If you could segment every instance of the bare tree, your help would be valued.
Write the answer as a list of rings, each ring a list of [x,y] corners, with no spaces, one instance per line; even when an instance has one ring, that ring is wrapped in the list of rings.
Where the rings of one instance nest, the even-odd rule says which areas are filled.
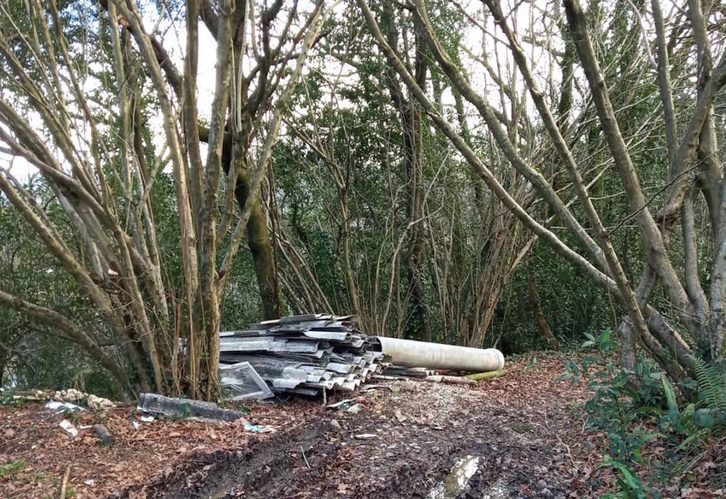
[[[278,193],[281,210],[288,212],[276,222],[286,296],[296,310],[305,311],[350,308],[360,315],[364,327],[382,334],[449,341],[481,347],[507,283],[535,240],[524,237],[518,219],[506,210],[497,198],[488,194],[480,178],[472,174],[461,175],[457,167],[461,160],[440,132],[431,129],[429,120],[395,70],[381,62],[381,53],[369,44],[369,35],[358,37],[359,23],[335,19],[343,29],[338,31],[340,43],[322,48],[315,54],[323,60],[310,63],[312,88],[304,84],[296,110],[285,118],[293,135],[287,143],[301,165],[288,171],[314,171],[312,184],[294,185],[291,192]],[[420,85],[430,88],[439,110],[446,107],[441,96],[450,91],[457,97],[456,116],[464,141],[484,155],[491,167],[507,177],[512,168],[491,145],[490,133],[478,129],[471,133],[460,93],[436,72],[429,72],[425,35],[403,5],[380,4],[386,28],[384,33]],[[326,300],[316,270],[316,254],[305,228],[300,225],[296,201],[286,203],[285,198],[303,196],[308,216],[315,215],[315,234],[322,230],[330,239],[336,253],[323,257],[322,266],[340,268],[347,292],[344,300],[329,286]],[[513,85],[502,95],[517,95],[517,101],[497,116],[530,158],[547,154],[520,108],[525,89]],[[532,201],[525,177],[510,175],[512,191],[524,206]],[[347,111],[349,106],[362,106],[349,98],[350,94],[368,100],[375,111],[360,117]],[[495,62],[486,65],[494,78],[499,74]],[[379,150],[368,148],[372,141],[381,146]],[[381,192],[369,186],[380,181]],[[329,58],[339,64],[331,70]],[[356,150],[367,150],[367,156],[360,156]]]
[[[492,134],[499,148],[514,169],[531,183],[534,193],[563,224],[570,235],[585,251],[572,248],[519,203],[436,107],[388,42],[365,0],[357,0],[369,27],[389,61],[431,119],[481,177],[491,191],[526,227],[599,285],[618,298],[639,345],[649,353],[678,381],[689,368],[693,343],[709,344],[712,359],[723,357],[723,249],[724,223],[711,211],[711,229],[715,239],[712,258],[710,304],[705,298],[699,278],[695,251],[697,239],[693,224],[693,188],[708,186],[709,193],[704,193],[709,206],[724,182],[715,137],[709,123],[714,100],[726,81],[726,61],[722,58],[712,68],[710,48],[701,4],[696,0],[689,3],[689,14],[698,56],[698,84],[686,124],[678,139],[672,121],[673,112],[667,75],[669,70],[662,18],[657,0],[653,4],[659,69],[652,77],[657,79],[668,125],[666,131],[671,167],[667,196],[660,211],[654,214],[650,209],[654,201],[645,195],[626,140],[622,134],[584,12],[575,0],[564,1],[568,27],[588,84],[583,98],[592,101],[612,162],[617,170],[644,248],[646,268],[638,288],[632,285],[611,242],[611,232],[593,203],[583,176],[584,168],[578,163],[564,134],[564,125],[554,117],[555,102],[549,102],[532,68],[532,61],[512,24],[515,15],[506,13],[498,0],[488,0],[484,3],[505,40],[536,110],[538,123],[546,133],[569,176],[589,225],[581,224],[538,168],[519,153],[511,137],[503,130],[487,94],[476,90],[463,70],[455,64],[442,46],[431,21],[424,0],[408,2],[424,28],[429,50],[453,85],[478,113]],[[660,282],[676,314],[677,325],[673,327],[651,303],[655,282]],[[668,252],[670,235],[678,220],[682,223],[686,241],[685,262],[675,262]],[[710,161],[695,163],[699,154]],[[682,268],[685,284],[678,274]],[[683,327],[683,337],[675,327]]]
[[[183,71],[178,71],[169,52],[146,25],[137,1],[114,0],[60,7],[54,2],[30,1],[0,6],[0,76],[6,89],[0,96],[0,140],[12,155],[23,158],[40,171],[65,215],[66,221],[49,218],[6,169],[0,170],[0,189],[93,304],[122,356],[100,346],[98,340],[52,308],[0,291],[0,302],[39,323],[49,325],[101,362],[126,389],[179,393],[184,390],[195,397],[217,396],[220,314],[230,270],[245,232],[255,239],[255,224],[267,225],[259,209],[258,197],[286,105],[326,15],[322,1],[303,14],[294,4],[284,9],[280,1],[258,12],[252,2],[187,0]],[[177,269],[160,247],[155,185],[168,163],[175,188],[174,205],[181,262]],[[216,39],[216,81],[208,128],[199,129],[197,83],[200,19]],[[84,241],[85,248],[70,247],[60,234],[58,223],[69,223]],[[159,131],[149,140],[141,112],[159,116]],[[106,102],[100,103],[89,97],[88,88],[100,88]],[[81,14],[92,17],[97,24],[73,25]],[[142,99],[153,96],[153,109],[143,108]],[[93,59],[90,64],[78,64],[80,52]],[[285,26],[276,31],[271,27],[280,16]],[[241,205],[241,213],[234,217],[234,196]],[[206,159],[202,159],[201,135],[207,143]],[[174,23],[168,11],[157,21]],[[114,81],[104,80],[104,70],[115,75]]]

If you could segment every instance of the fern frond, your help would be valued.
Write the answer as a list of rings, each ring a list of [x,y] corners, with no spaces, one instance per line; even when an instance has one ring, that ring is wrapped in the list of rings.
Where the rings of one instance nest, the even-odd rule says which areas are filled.
[[[720,371],[716,366],[708,364],[700,358],[692,357],[691,359],[693,368],[700,391],[709,409],[720,412],[726,411],[726,383]]]

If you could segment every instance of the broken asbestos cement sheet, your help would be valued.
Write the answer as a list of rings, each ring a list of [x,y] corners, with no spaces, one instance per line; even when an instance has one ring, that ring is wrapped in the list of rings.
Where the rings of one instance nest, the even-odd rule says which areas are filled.
[[[410,377],[428,378],[435,374],[434,369],[473,372],[497,371],[504,367],[504,356],[497,349],[481,349],[368,335],[357,329],[357,317],[322,314],[308,314],[261,322],[244,330],[220,332],[220,378],[225,397],[230,400],[262,399],[281,392],[315,396],[330,391],[355,391],[375,376]],[[471,381],[441,376],[436,381],[471,383]]]
[[[215,403],[199,401],[188,399],[173,398],[151,393],[142,393],[139,397],[137,409],[143,412],[165,416],[169,418],[184,418],[186,417],[217,421],[231,422],[241,418],[243,414],[237,411],[220,408]]]
[[[277,393],[290,393],[315,396],[329,390],[354,391],[385,367],[382,353],[371,347],[370,337],[355,328],[356,316],[336,316],[325,314],[309,314],[261,322],[245,330],[224,332],[220,333],[220,379],[225,397],[230,400],[263,399]],[[257,382],[259,377],[268,388],[266,392]]]

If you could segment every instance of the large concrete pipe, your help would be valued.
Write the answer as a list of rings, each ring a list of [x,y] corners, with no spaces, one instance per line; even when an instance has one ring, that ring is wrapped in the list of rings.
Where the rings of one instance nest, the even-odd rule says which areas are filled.
[[[410,367],[422,367],[434,369],[444,369],[462,371],[481,372],[501,370],[504,366],[504,356],[499,350],[491,348],[483,349],[424,342],[378,336],[382,352],[391,358],[391,362],[395,365]]]

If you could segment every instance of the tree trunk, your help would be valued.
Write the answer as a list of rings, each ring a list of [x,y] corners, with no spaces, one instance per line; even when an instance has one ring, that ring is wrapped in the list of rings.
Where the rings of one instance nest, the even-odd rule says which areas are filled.
[[[252,255],[260,295],[262,303],[262,311],[265,319],[279,318],[282,314],[282,305],[280,299],[273,249],[266,223],[266,216],[258,199],[253,208],[247,228],[248,246]]]
[[[530,249],[530,252],[526,267],[528,282],[529,299],[533,314],[540,332],[547,342],[550,347],[555,348],[558,346],[558,342],[551,330],[547,322],[536,287],[536,282],[534,272],[532,268],[533,253]]]
[[[409,247],[405,260],[407,283],[406,300],[408,304],[406,331],[410,337],[431,341],[431,336],[422,280],[424,275],[424,228],[423,224],[424,206],[424,187],[422,157],[422,116],[420,104],[414,99],[408,99],[394,73],[391,69],[386,77],[387,85],[394,105],[398,112],[401,126],[404,154],[404,167],[408,184],[408,196],[407,213],[410,229]],[[415,36],[415,59],[414,64],[416,81],[420,87],[425,88],[427,68],[425,41],[417,25]],[[389,41],[393,47],[398,44],[398,35],[396,26],[391,22],[385,24]],[[392,9],[389,5],[386,10],[389,21],[394,21]]]
[[[253,204],[246,230],[248,246],[252,256],[261,302],[262,312],[264,319],[274,319],[282,316],[282,303],[280,297],[278,279],[275,268],[274,252],[266,220],[266,216],[258,197]],[[246,163],[246,148],[240,147],[239,157],[233,157],[232,134],[226,134],[224,143],[222,163],[226,175],[229,175],[230,164],[236,163],[237,177],[234,195],[241,213],[244,210],[252,180],[252,175]],[[201,140],[206,140],[207,136],[202,128],[200,135]]]
[[[258,197],[253,204],[246,230],[248,246],[251,253],[261,301],[263,319],[270,319],[279,318],[282,314],[282,304],[280,298],[278,281],[275,266],[274,254],[265,214]],[[250,172],[246,167],[238,166],[238,176],[235,196],[241,212],[243,210],[248,197],[251,180]]]
[[[622,321],[619,328],[620,332],[620,342],[622,367],[627,370],[634,372],[637,363],[636,338],[632,327],[629,318],[625,317]]]

